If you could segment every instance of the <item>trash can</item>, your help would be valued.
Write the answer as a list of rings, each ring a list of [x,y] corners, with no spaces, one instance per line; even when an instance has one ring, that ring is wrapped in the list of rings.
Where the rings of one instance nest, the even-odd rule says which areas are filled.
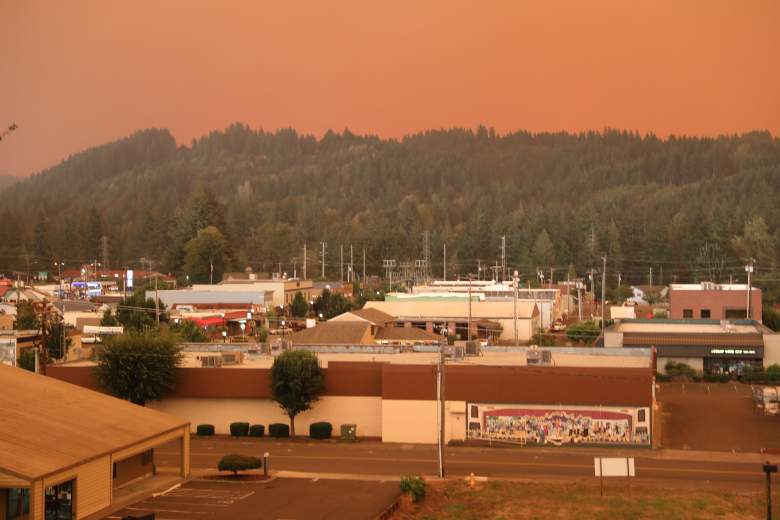
[[[354,424],[342,424],[340,427],[340,435],[342,440],[346,440],[355,441],[357,440],[356,432],[357,426]]]

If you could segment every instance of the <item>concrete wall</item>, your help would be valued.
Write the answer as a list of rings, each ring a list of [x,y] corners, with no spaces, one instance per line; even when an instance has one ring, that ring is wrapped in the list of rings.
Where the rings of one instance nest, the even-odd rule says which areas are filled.
[[[161,401],[148,404],[147,406],[191,422],[191,431],[195,431],[198,424],[213,424],[217,434],[229,434],[229,425],[233,422],[249,422],[253,424],[265,424],[267,433],[268,424],[277,423],[289,424],[289,420],[278,405],[269,399],[257,398],[168,398]],[[299,414],[295,421],[297,435],[308,435],[310,423],[324,421],[332,423],[336,436],[341,424],[358,424],[358,436],[382,437],[382,397],[325,396],[315,403],[311,410]]]

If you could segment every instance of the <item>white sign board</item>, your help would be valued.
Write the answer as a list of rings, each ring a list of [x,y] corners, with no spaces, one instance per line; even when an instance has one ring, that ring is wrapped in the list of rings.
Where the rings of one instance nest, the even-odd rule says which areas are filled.
[[[133,288],[134,280],[134,274],[133,270],[127,270],[126,273],[126,287],[129,288]]]
[[[16,343],[15,339],[0,339],[0,364],[4,364],[12,366],[16,366]]]
[[[311,318],[307,318],[306,321],[306,328],[312,328],[316,326],[316,320]]]
[[[86,334],[97,334],[116,335],[123,334],[124,330],[122,326],[101,326],[85,325],[83,328],[83,332]]]
[[[634,458],[620,457],[594,457],[594,464],[595,476],[600,477],[634,477],[635,473]]]

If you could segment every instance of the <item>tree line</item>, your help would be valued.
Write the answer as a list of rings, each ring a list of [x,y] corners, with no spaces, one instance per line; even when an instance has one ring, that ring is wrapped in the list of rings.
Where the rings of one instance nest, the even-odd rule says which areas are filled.
[[[506,236],[506,264],[531,280],[552,267],[558,280],[569,272],[581,276],[601,266],[601,256],[608,255],[609,287],[618,283],[648,283],[650,267],[654,267],[654,282],[742,279],[747,258],[757,259],[757,282],[776,286],[780,238],[780,141],[764,131],[710,138],[672,136],[666,139],[619,130],[577,133],[532,133],[521,131],[500,135],[488,128],[428,131],[393,140],[331,131],[319,139],[287,129],[269,133],[236,124],[179,147],[168,130],[150,129],[72,156],[60,164],[3,190],[0,223],[0,270],[52,271],[54,259],[74,265],[98,260],[114,267],[141,266],[140,258],[153,260],[155,268],[197,282],[219,281],[223,272],[251,267],[258,271],[301,272],[305,242],[309,275],[320,275],[321,242],[326,242],[326,279],[341,277],[340,245],[354,244],[356,271],[365,248],[368,274],[384,274],[382,259],[412,260],[424,257],[422,234],[428,231],[433,274],[443,275],[443,245],[447,246],[447,276],[463,276],[500,261],[500,237]]]

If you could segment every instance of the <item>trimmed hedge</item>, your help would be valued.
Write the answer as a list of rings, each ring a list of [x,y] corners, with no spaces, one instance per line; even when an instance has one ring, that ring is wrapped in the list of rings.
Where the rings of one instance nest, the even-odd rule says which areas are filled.
[[[248,422],[235,422],[230,424],[230,436],[243,437],[248,436],[250,426]]]
[[[240,471],[262,468],[262,459],[256,457],[237,454],[229,454],[222,457],[218,464],[218,471],[232,471],[235,476]]]
[[[201,436],[213,436],[215,433],[215,429],[214,425],[210,424],[198,424],[196,430],[196,435]]]
[[[263,437],[265,432],[265,426],[261,424],[255,424],[250,426],[249,431],[249,436],[252,437]]]
[[[281,423],[273,423],[268,426],[268,432],[270,437],[278,438],[289,437],[290,435],[289,425]]]
[[[327,439],[331,438],[333,428],[331,423],[327,422],[315,422],[310,425],[309,430],[309,436],[314,439]]]

